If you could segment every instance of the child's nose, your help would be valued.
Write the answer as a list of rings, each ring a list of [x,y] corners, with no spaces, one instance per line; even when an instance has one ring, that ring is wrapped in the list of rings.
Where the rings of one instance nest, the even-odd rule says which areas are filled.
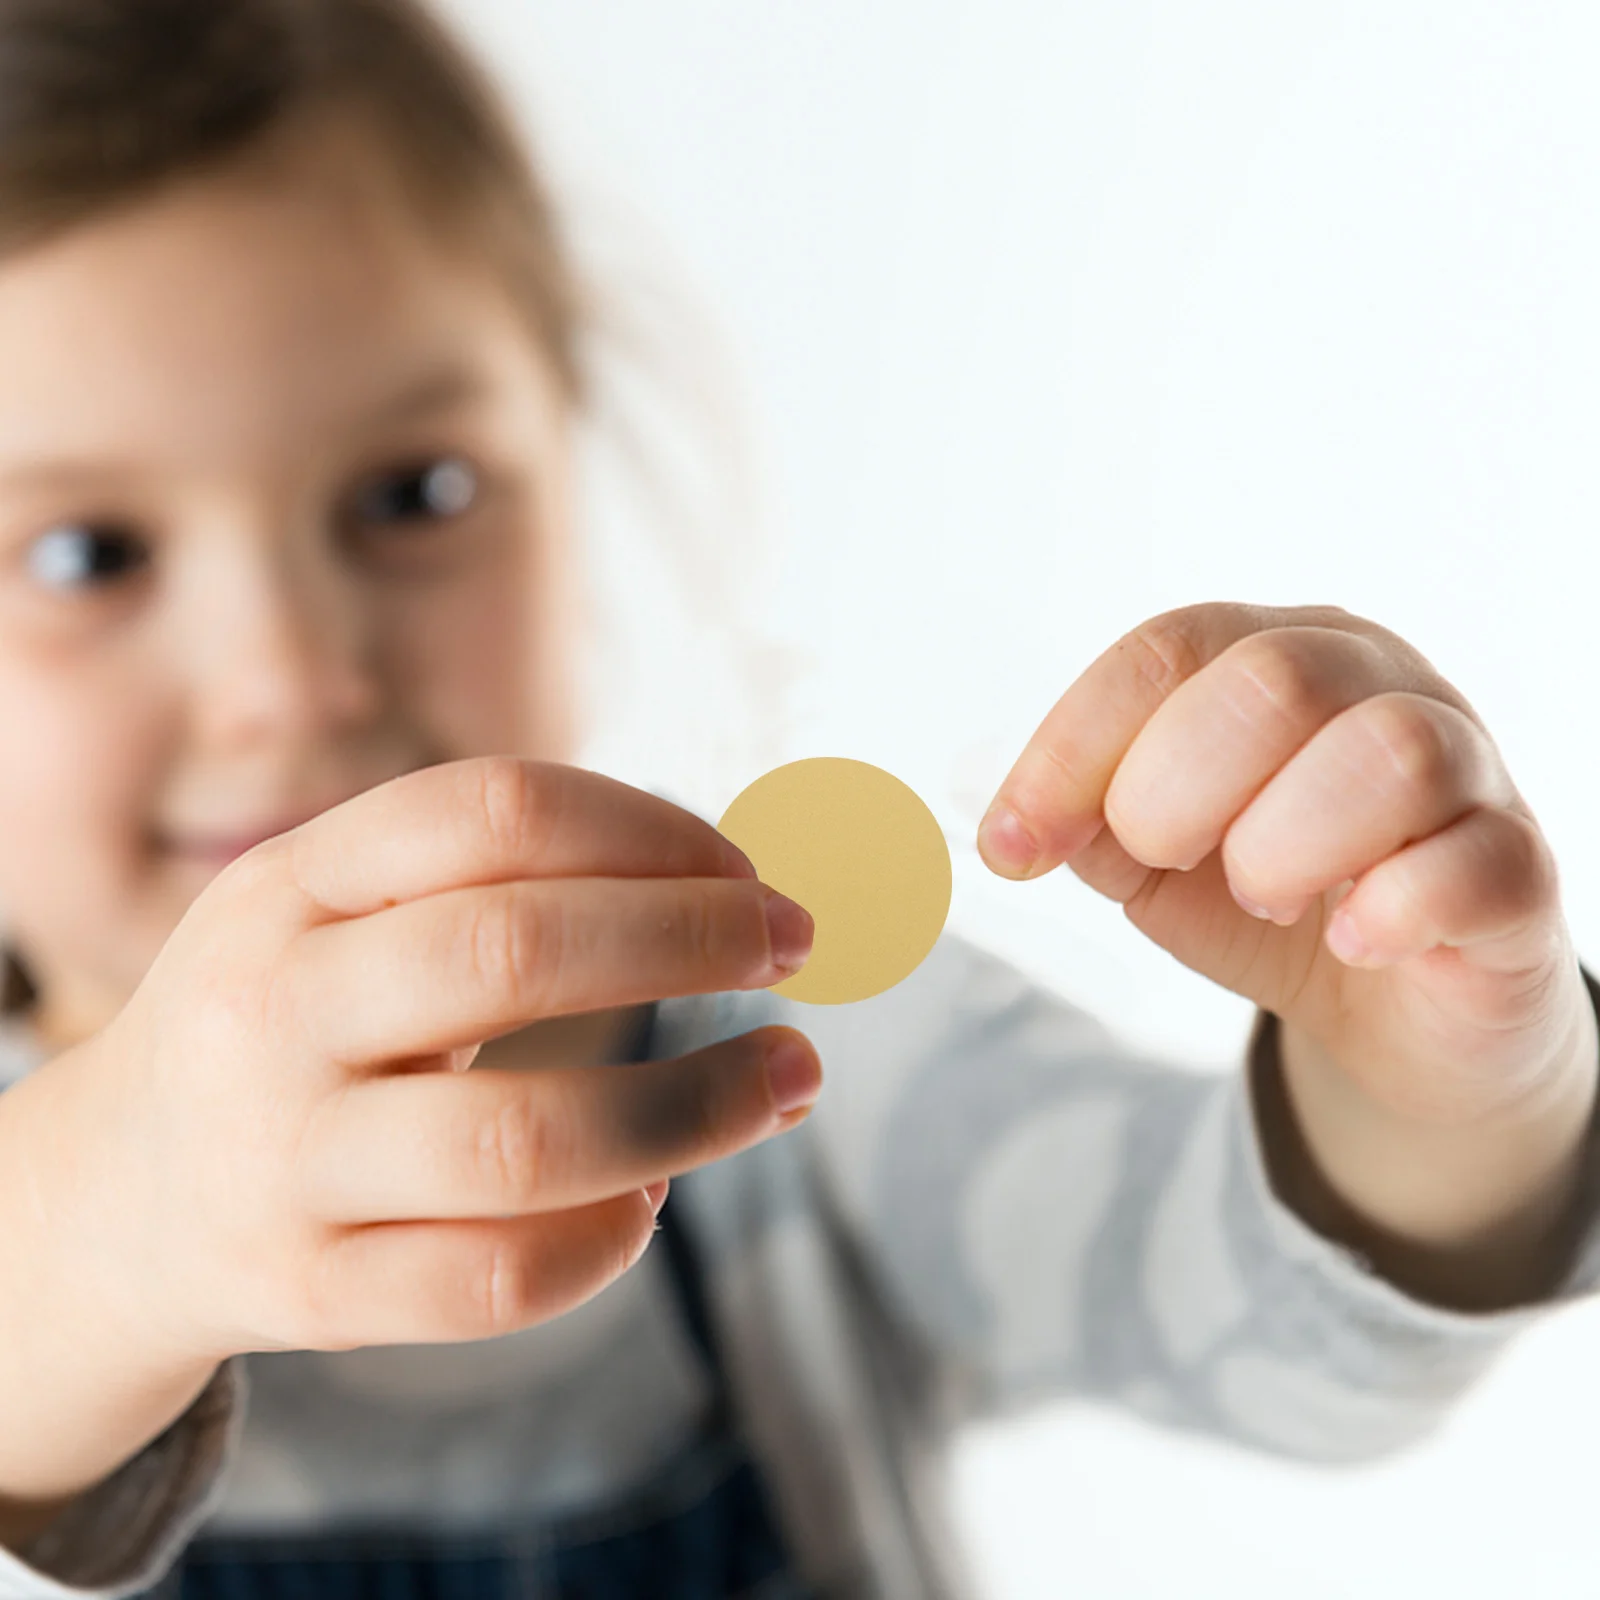
[[[307,740],[326,736],[370,716],[379,698],[370,663],[371,634],[358,591],[339,575],[272,551],[258,551],[213,568],[203,592],[192,598],[197,647],[190,662],[192,692],[198,702],[200,730],[209,742],[227,744],[262,738]]]

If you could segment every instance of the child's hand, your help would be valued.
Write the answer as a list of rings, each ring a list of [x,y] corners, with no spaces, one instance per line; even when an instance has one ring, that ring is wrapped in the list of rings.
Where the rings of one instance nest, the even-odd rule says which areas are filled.
[[[479,1043],[545,1017],[778,982],[765,912],[769,894],[728,841],[690,812],[601,775],[556,764],[493,758],[440,765],[393,780],[247,852],[206,885],[112,1025],[63,1057],[71,1168],[47,1199],[80,1234],[110,1306],[184,1355],[491,1338],[553,1317],[590,1297],[640,1259],[655,1225],[647,1186],[783,1131],[806,1114],[779,1115],[766,1072],[775,1046],[795,1043],[814,1070],[815,1051],[795,1029],[760,1029],[668,1062],[463,1072]]]
[[[1417,651],[1390,631],[1340,609],[1201,604],[1149,619],[1100,656],[1054,706],[1004,781],[979,836],[987,862],[1008,876],[1036,876],[1063,861],[1178,960],[1283,1019],[1282,1052],[1295,1111],[1311,1152],[1347,1212],[1344,1231],[1442,1295],[1470,1301],[1536,1292],[1552,1263],[1539,1255],[1574,1185],[1597,1078],[1597,1025],[1562,911],[1551,850],[1477,714]],[[1026,873],[991,824],[1000,805],[1014,811],[1039,853]]]

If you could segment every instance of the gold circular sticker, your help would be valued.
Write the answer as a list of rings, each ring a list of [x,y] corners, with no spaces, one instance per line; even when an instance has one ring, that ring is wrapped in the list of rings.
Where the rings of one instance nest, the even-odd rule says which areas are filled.
[[[795,761],[773,769],[746,787],[724,812],[717,829],[749,857],[761,881],[801,904],[816,924],[812,950],[802,969],[769,988],[786,997],[814,1004],[839,1004],[870,998],[900,983],[928,956],[945,925],[952,894],[952,865],[943,831],[925,803],[903,782],[876,766],[854,759],[818,757]]]

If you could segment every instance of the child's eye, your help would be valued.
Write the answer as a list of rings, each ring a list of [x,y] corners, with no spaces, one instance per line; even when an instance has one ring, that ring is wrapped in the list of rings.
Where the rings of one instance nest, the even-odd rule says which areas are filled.
[[[442,519],[462,514],[475,502],[478,490],[478,476],[471,464],[455,456],[382,475],[363,486],[356,496],[355,511],[364,522],[387,523]]]
[[[32,574],[51,587],[71,587],[87,579],[91,587],[102,586],[146,565],[149,555],[140,541],[126,530],[107,525],[65,524],[47,530],[29,547],[27,563]]]

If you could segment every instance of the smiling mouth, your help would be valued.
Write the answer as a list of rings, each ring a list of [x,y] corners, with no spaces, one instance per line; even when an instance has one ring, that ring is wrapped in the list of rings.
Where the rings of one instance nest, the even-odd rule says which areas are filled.
[[[257,845],[320,815],[319,811],[246,833],[210,835],[182,835],[157,831],[154,836],[155,847],[163,853],[185,861],[211,866],[225,864]]]
[[[258,845],[311,821],[349,800],[369,791],[377,782],[337,792],[323,803],[281,815],[277,819],[263,822],[244,831],[175,831],[159,826],[153,827],[150,836],[152,847],[158,853],[186,864],[194,864],[213,869],[224,865]],[[402,774],[414,769],[406,765],[398,770]]]

